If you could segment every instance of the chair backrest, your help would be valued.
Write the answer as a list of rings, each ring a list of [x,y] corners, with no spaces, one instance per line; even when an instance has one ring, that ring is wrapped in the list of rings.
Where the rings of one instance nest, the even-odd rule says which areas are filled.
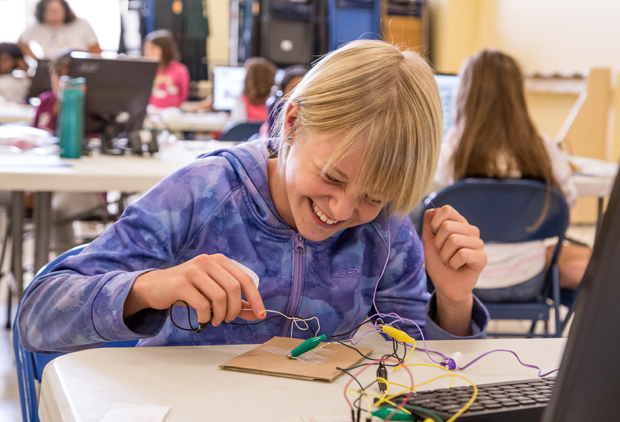
[[[548,187],[542,182],[520,179],[481,179],[472,178],[459,181],[440,191],[431,194],[423,201],[425,210],[450,204],[473,225],[480,229],[480,236],[485,242],[512,243],[546,239],[557,236],[562,242],[569,220],[569,209],[564,197],[555,187]],[[548,198],[548,209],[544,219],[538,227],[534,227],[542,214]]]
[[[38,422],[38,407],[35,380],[41,382],[44,368],[51,361],[57,357],[64,355],[66,353],[50,354],[42,354],[29,352],[22,347],[19,336],[19,332],[17,328],[17,316],[13,326],[13,345],[17,368],[21,407],[22,407],[22,417],[24,422]],[[80,245],[60,255],[40,269],[33,279],[35,279],[49,273],[55,266],[68,257],[79,254],[88,245]],[[132,340],[128,341],[122,341],[106,343],[98,347],[135,347],[137,340]]]
[[[521,179],[471,179],[462,180],[442,190],[428,196],[423,202],[424,210],[451,204],[471,224],[479,227],[481,239],[488,243],[511,243],[531,241],[557,237],[558,241],[549,266],[545,274],[545,281],[541,299],[533,303],[485,303],[493,319],[528,319],[533,320],[529,335],[533,335],[536,321],[542,318],[548,318],[550,305],[544,299],[548,297],[552,299],[555,312],[556,331],[555,336],[561,336],[563,322],[559,317],[560,290],[559,285],[559,272],[556,264],[569,220],[569,210],[566,201],[560,191],[541,182]],[[541,221],[541,217],[546,203],[548,207],[545,216]],[[419,219],[418,225],[422,228],[423,212]]]
[[[258,133],[263,122],[248,122],[244,123],[238,123],[229,128],[227,131],[221,134],[218,139],[221,141],[226,141],[241,142],[246,141],[250,138],[255,134]]]

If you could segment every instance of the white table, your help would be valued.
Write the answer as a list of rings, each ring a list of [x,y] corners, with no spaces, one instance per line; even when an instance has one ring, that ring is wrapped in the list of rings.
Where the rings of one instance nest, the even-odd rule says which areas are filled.
[[[29,105],[22,105],[13,103],[4,104],[0,105],[0,124],[19,122],[25,122],[31,124],[34,118],[35,114],[35,108]]]
[[[113,404],[156,405],[170,406],[170,410],[164,422],[217,421],[263,421],[267,422],[292,421],[301,416],[349,415],[349,409],[343,397],[344,388],[349,379],[345,374],[332,383],[313,382],[221,370],[217,366],[250,349],[255,345],[102,349],[72,353],[56,359],[45,368],[39,403],[40,422],[98,422]],[[428,341],[428,348],[449,355],[460,350],[466,362],[489,350],[501,348],[513,349],[524,362],[540,366],[545,372],[559,367],[566,339],[506,339],[498,340]],[[456,371],[477,384],[536,378],[538,372],[521,366],[510,353],[494,353],[484,358],[463,372]],[[414,379],[416,383],[447,373],[439,368],[412,367]],[[362,345],[375,348],[374,358],[390,352],[391,344],[371,335]],[[390,371],[388,380],[408,384],[410,380],[404,370],[394,373]],[[408,363],[433,363],[421,352],[414,352]],[[362,384],[371,382],[377,369],[370,368],[360,378]],[[428,385],[428,389],[447,387],[449,380],[441,379]],[[455,377],[453,386],[469,384]]]
[[[229,114],[225,112],[189,113],[185,113],[180,111],[176,112],[173,110],[165,110],[160,113],[152,114],[147,115],[144,122],[144,128],[151,129],[177,131],[215,132],[221,131],[229,120]]]
[[[229,114],[225,112],[215,112],[193,113],[171,110],[162,110],[147,114],[143,126],[146,129],[168,130],[175,131],[189,131],[212,132],[221,131],[229,119]],[[23,122],[31,125],[35,115],[36,108],[32,106],[13,103],[0,105],[0,124],[19,122]]]
[[[602,220],[604,205],[604,198],[610,195],[618,172],[618,164],[592,158],[576,156],[569,156],[569,161],[579,167],[579,171],[573,174],[571,178],[577,189],[580,197],[598,197],[597,224],[597,232]]]
[[[23,234],[24,192],[31,191],[35,193],[34,217],[35,221],[35,272],[48,262],[51,219],[51,193],[60,191],[79,192],[102,192],[112,190],[125,192],[146,191],[171,173],[194,160],[200,154],[222,148],[231,147],[235,143],[212,141],[180,141],[165,148],[154,156],[114,156],[100,155],[72,160],[62,160],[71,165],[65,167],[42,165],[21,165],[17,163],[0,165],[0,190],[12,191],[11,207],[12,239],[21,239]],[[23,290],[22,243],[14,241],[12,247],[12,269],[17,286],[17,296],[21,297]]]

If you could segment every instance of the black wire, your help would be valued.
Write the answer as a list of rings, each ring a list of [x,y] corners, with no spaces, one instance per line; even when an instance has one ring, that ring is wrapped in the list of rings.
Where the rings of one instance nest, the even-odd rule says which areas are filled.
[[[340,337],[348,335],[352,333],[360,328],[367,323],[373,320],[370,319],[367,319],[354,328],[350,330],[347,332],[340,334],[335,334],[326,338],[331,339],[335,339],[336,337]]]
[[[363,387],[357,378],[350,373],[349,370],[352,368],[343,369],[345,368],[336,367],[336,369],[341,371],[348,375],[355,381],[356,381],[360,388],[360,390],[363,390]]]
[[[188,314],[188,321],[190,328],[190,329],[185,328],[181,327],[175,323],[175,322],[172,315],[172,309],[174,305],[170,305],[170,319],[174,326],[184,331],[192,331],[196,332],[197,329],[192,326],[190,316],[191,316],[190,312],[190,308],[187,302],[181,300],[181,302],[182,302],[186,305]]]

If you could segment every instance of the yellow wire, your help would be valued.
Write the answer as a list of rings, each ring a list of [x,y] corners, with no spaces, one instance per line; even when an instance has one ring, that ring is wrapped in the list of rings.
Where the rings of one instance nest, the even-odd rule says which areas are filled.
[[[347,393],[351,394],[356,393],[356,395],[360,395],[359,398],[362,398],[366,400],[368,404],[368,412],[371,413],[372,405],[372,404],[371,400],[366,396],[370,393],[368,393],[364,390],[359,390],[351,389],[347,389]]]
[[[406,363],[412,354],[412,353],[416,348],[416,343],[414,339],[410,339],[413,341],[408,343],[412,344],[412,347],[409,353],[402,363],[394,368],[393,371],[393,372],[397,372],[402,366],[405,366],[402,364]]]
[[[444,366],[431,364],[417,363],[419,364],[414,364],[404,365],[408,367],[417,366],[422,366],[439,368],[444,370],[451,376],[450,383],[448,387],[448,388],[452,388],[453,379],[451,371],[445,367]],[[415,389],[418,386],[414,386]]]
[[[385,391],[380,399],[379,404],[383,402],[384,398],[388,395],[389,391],[389,382],[385,378],[377,376],[377,381],[385,383],[386,387],[386,391]]]
[[[385,402],[395,407],[399,407],[399,405],[391,401],[386,399]],[[365,393],[369,396],[379,399],[381,398],[377,395],[370,393]],[[410,415],[412,414],[410,411],[405,408],[403,408],[399,410],[401,410],[406,413]],[[349,392],[353,391],[357,392],[357,390],[347,390],[347,392]],[[377,402],[376,405],[377,407],[379,404],[379,402]],[[409,390],[410,389],[406,390],[409,391]]]
[[[414,385],[414,389],[419,387],[430,383],[438,379],[449,377],[451,377],[451,381],[455,377],[463,379],[472,385],[474,392],[472,396],[468,402],[458,411],[449,419],[444,422],[453,422],[461,415],[472,405],[476,398],[478,393],[478,388],[472,381],[465,377],[457,374],[452,374],[447,368],[441,367],[450,373],[447,375],[442,375],[435,377],[430,380]],[[413,390],[413,389],[404,385],[392,382],[388,382],[388,386],[390,384],[403,387],[407,389],[404,391],[388,397],[383,396],[376,404],[377,407],[384,402],[393,405],[395,404],[391,400],[407,391]],[[366,393],[373,396],[378,398],[380,398],[369,393]],[[414,364],[407,366],[412,366],[416,364]],[[407,411],[403,408],[402,410]]]
[[[472,405],[476,398],[478,393],[478,389],[476,385],[472,381],[465,377],[460,375],[455,374],[445,375],[438,376],[428,381],[422,383],[413,387],[417,387],[428,384],[438,379],[443,378],[450,376],[457,377],[463,379],[472,385],[474,392],[472,396],[468,402],[458,411],[449,419],[445,422],[453,422],[462,414]]]

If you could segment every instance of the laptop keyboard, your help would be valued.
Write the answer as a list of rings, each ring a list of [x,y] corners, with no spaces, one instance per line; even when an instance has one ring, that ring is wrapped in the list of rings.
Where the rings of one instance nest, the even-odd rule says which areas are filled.
[[[478,385],[478,394],[473,404],[457,419],[459,422],[470,421],[484,422],[491,421],[514,422],[529,421],[536,421],[541,418],[543,411],[550,399],[555,378],[538,379]],[[428,409],[444,420],[448,419],[458,411],[471,399],[474,387],[468,386],[413,392],[410,397],[407,404]],[[394,403],[400,404],[407,394],[404,394],[393,399]]]

